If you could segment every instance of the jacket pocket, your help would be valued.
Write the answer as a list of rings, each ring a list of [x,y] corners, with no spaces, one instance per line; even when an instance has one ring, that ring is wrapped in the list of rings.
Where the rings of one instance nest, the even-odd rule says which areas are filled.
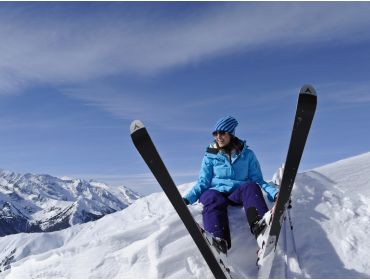
[[[225,164],[221,165],[218,165],[214,166],[214,176],[217,178],[225,178],[230,179],[231,177],[231,171],[230,167]]]

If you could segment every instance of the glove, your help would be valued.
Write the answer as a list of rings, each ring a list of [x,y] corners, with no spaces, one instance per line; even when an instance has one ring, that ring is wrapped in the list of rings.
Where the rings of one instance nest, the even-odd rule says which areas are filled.
[[[190,203],[186,198],[183,198],[184,203],[187,205],[191,204]]]

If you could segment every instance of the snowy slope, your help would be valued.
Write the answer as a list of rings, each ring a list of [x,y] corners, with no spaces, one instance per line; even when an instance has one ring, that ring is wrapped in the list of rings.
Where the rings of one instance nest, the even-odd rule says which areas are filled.
[[[58,178],[47,175],[20,174],[0,169],[0,236],[21,232],[34,232],[59,230],[73,225],[97,219],[105,215],[125,208],[140,196],[135,193],[126,187],[111,187],[101,183],[76,179],[62,178]]]
[[[156,193],[140,199],[122,211],[106,216],[96,221],[74,226],[61,231],[49,233],[16,234],[0,238],[0,277],[5,278],[200,278],[212,278],[212,275],[173,209],[163,193]],[[272,272],[275,278],[370,278],[370,267],[368,260],[370,256],[370,245],[368,238],[370,231],[370,201],[369,197],[370,177],[370,153],[298,174],[293,193],[293,208],[290,213],[294,227],[292,232],[286,221],[279,240],[278,252]],[[233,245],[229,257],[235,278],[257,278],[255,262],[256,243],[247,227],[243,209],[234,207],[229,210]],[[197,220],[201,220],[201,205],[190,206],[191,211]],[[193,184],[187,184],[179,187],[182,192],[186,192]]]
[[[369,240],[370,232],[370,153],[358,156],[327,165],[299,175],[294,194],[295,207],[292,215],[295,222],[294,234],[297,240],[297,250],[307,275],[313,278],[370,278],[370,244]]]

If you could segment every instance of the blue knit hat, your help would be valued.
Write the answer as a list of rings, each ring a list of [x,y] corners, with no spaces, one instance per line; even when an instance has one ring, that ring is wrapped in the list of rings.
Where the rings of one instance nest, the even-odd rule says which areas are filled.
[[[227,132],[232,135],[235,135],[235,129],[238,124],[238,121],[234,118],[230,116],[226,116],[218,120],[214,128],[213,133],[217,132],[218,131],[222,131]]]

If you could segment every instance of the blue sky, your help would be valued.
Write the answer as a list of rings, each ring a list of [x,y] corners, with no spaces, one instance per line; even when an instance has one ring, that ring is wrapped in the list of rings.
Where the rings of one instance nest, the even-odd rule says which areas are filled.
[[[164,161],[177,184],[195,181],[206,146],[212,141],[211,130],[217,119],[230,114],[239,120],[237,135],[246,141],[259,158],[265,178],[269,179],[285,159],[299,88],[306,83],[314,85],[318,93],[318,109],[301,164],[301,171],[316,167],[370,150],[369,118],[370,114],[370,2],[160,2],[62,3],[0,2],[0,168],[22,173],[26,172],[93,179],[114,185],[125,185],[143,194],[161,190],[133,146],[129,134],[129,126],[132,120],[141,119],[147,127]]]

